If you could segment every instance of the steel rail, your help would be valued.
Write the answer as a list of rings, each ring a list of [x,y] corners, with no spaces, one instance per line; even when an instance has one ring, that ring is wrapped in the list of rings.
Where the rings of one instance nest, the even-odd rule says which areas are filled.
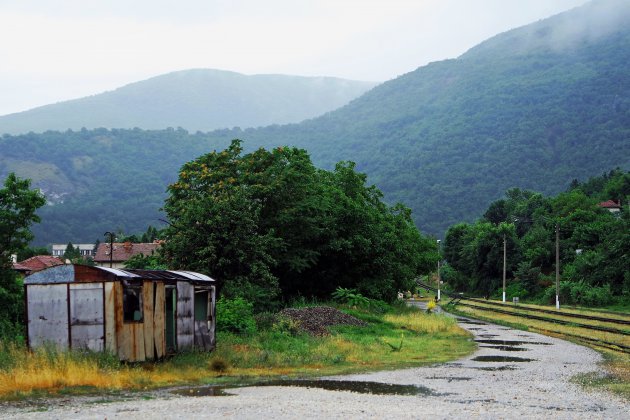
[[[552,310],[545,309],[541,308],[534,308],[522,306],[518,305],[518,309],[521,310],[544,313],[567,317],[606,322],[626,325],[630,325],[630,320],[626,320],[614,318],[606,318],[597,316],[593,316],[581,314],[569,313]],[[499,302],[487,301],[481,299],[473,298],[464,298],[467,300],[484,304],[497,306],[501,306],[505,307],[507,305]]]
[[[623,335],[630,335],[629,331],[620,330],[612,328],[576,323],[574,322],[549,318],[529,314],[522,314],[510,311],[468,304],[459,302],[457,305],[483,310],[505,314],[523,318],[565,325],[605,332]]]

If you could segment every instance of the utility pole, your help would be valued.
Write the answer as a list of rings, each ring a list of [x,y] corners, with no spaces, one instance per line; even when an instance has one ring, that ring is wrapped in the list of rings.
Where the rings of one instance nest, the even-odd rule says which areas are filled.
[[[559,277],[560,277],[559,273],[560,267],[559,244],[559,223],[556,223],[555,227],[556,241],[556,309],[560,310],[559,293]]]
[[[114,234],[115,233],[107,231],[109,232],[105,232],[104,236],[108,236],[109,234],[110,244],[110,263],[109,265],[111,269],[113,266],[113,248]]]
[[[440,287],[441,280],[440,271],[440,241],[438,238],[437,243],[438,253],[437,272],[437,300],[439,301],[441,300]]]
[[[504,232],[503,237],[503,270],[502,274],[503,286],[503,296],[502,294],[503,299],[503,303],[506,303],[506,235]]]

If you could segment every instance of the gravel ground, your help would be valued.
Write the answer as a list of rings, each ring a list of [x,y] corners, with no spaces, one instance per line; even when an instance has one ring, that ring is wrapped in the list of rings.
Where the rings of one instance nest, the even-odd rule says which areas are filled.
[[[349,381],[361,381],[422,386],[430,389],[429,395],[380,395],[290,386],[260,386],[229,389],[230,396],[184,397],[164,392],[154,399],[104,402],[78,398],[54,402],[42,412],[33,411],[33,407],[4,406],[0,412],[0,418],[67,419],[87,419],[206,418],[215,417],[252,419],[271,418],[425,418],[541,418],[551,416],[560,419],[630,419],[630,404],[612,395],[585,391],[569,381],[576,374],[598,371],[599,354],[587,348],[557,339],[495,325],[460,319],[460,325],[474,334],[476,340],[496,340],[526,342],[518,345],[511,343],[479,343],[480,347],[473,355],[450,363],[428,367],[324,378],[345,383]],[[483,361],[488,356],[525,358],[533,361]]]

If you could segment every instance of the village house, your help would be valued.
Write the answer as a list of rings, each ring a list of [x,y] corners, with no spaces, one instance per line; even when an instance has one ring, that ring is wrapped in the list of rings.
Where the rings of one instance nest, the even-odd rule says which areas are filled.
[[[159,359],[174,352],[190,349],[212,350],[215,346],[215,281],[207,275],[186,271],[148,270],[123,270],[113,268],[68,264],[53,267],[40,271],[25,278],[26,322],[28,346],[33,349],[45,345],[53,345],[60,349],[87,349],[95,351],[110,351],[125,361],[141,361]]]
[[[612,200],[607,200],[609,201],[602,202],[598,204],[598,206],[606,209],[613,214],[618,214],[621,212],[621,208],[622,208],[620,204]]]
[[[93,257],[95,254],[95,244],[72,244],[74,248],[79,250],[80,255],[83,257]],[[62,257],[66,251],[68,244],[52,244],[52,255],[56,257]]]
[[[148,243],[139,243],[125,242],[123,243],[103,243],[99,244],[94,257],[94,261],[97,266],[116,268],[124,268],[127,260],[134,256],[139,255],[150,256],[157,251],[161,244],[161,242]],[[113,254],[110,249],[113,244]]]
[[[13,269],[21,273],[26,276],[39,271],[52,267],[64,264],[64,261],[56,257],[47,255],[37,255],[39,256],[34,256],[20,262],[13,260]]]

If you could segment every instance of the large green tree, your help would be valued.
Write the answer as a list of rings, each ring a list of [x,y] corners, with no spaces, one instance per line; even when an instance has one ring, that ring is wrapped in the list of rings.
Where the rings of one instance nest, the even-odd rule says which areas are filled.
[[[35,211],[45,204],[45,199],[39,191],[30,189],[30,181],[20,179],[11,172],[6,179],[3,187],[0,191],[0,338],[7,338],[19,331],[23,321],[23,311],[22,288],[11,265],[11,255],[16,254],[27,246],[33,236],[29,229],[31,224],[40,220]]]
[[[366,176],[355,171],[353,163],[340,162],[332,172],[315,168],[306,152],[295,148],[279,147],[270,151],[262,149],[243,155],[240,141],[235,140],[226,150],[210,153],[182,166],[178,181],[169,187],[169,196],[164,207],[169,219],[163,255],[171,266],[198,270],[216,277],[224,295],[245,297],[255,302],[259,309],[269,303],[297,296],[327,296],[339,286],[357,288],[368,296],[390,300],[400,288],[408,288],[417,275],[433,266],[436,259],[433,242],[420,234],[413,223],[408,209],[401,205],[388,206],[381,201],[382,195],[374,186],[366,186]]]

